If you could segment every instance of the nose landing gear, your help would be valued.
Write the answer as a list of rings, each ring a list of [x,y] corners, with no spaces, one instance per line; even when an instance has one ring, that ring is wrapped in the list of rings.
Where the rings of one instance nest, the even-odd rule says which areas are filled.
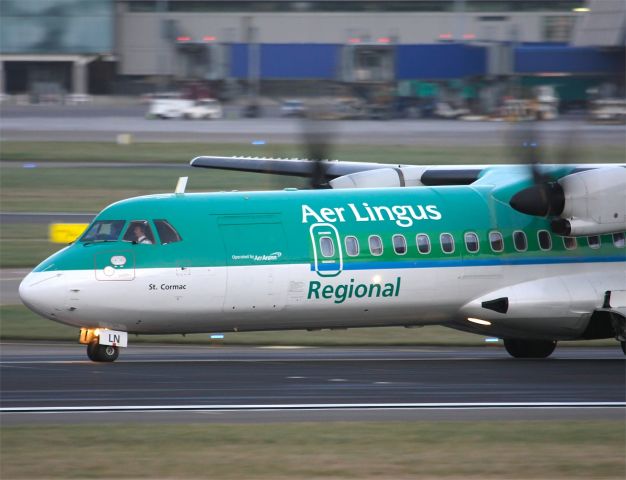
[[[114,346],[106,345],[99,345],[97,339],[89,343],[87,347],[87,355],[90,360],[97,362],[112,362],[116,360],[119,354],[119,348]]]
[[[79,342],[87,345],[87,355],[89,359],[95,362],[113,362],[119,357],[119,347],[127,347],[127,332],[116,331],[112,330],[104,329],[81,328],[81,330]]]

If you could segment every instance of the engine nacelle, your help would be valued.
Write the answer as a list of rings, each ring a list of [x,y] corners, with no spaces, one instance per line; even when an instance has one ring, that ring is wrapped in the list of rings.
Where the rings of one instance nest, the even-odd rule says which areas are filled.
[[[329,184],[333,189],[352,188],[385,188],[415,186],[422,186],[420,179],[426,169],[425,167],[410,167],[393,167],[364,171],[347,175],[341,176],[330,181]]]
[[[571,236],[594,235],[616,232],[626,230],[626,168],[620,167],[590,170],[566,176],[558,181],[564,191],[564,207],[559,219],[552,223],[555,233]]]
[[[508,286],[479,297],[463,306],[459,313],[472,326],[480,325],[485,333],[490,332],[494,335],[504,338],[508,337],[557,339],[578,338],[584,330],[593,311],[602,304],[602,292],[598,292],[586,275],[576,275],[564,277],[550,277]],[[608,281],[616,281],[612,276]]]
[[[622,166],[598,168],[568,175],[555,182],[539,183],[518,192],[511,198],[510,205],[515,209],[525,214],[553,218],[552,228],[555,233],[568,236],[596,235],[626,231],[626,169]]]

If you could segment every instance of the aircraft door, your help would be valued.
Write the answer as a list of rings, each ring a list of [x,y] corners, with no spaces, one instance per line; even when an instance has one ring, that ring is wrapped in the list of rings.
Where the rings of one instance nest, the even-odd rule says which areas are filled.
[[[312,241],[314,267],[318,275],[325,277],[333,277],[339,275],[343,268],[343,260],[341,244],[338,231],[335,226],[327,223],[318,223],[311,226],[310,231],[311,243]]]
[[[226,215],[219,217],[218,224],[225,247],[226,261],[228,268],[226,293],[223,307],[227,311],[235,310],[247,312],[267,310],[279,310],[284,307],[288,281],[288,274],[283,266],[287,246],[286,237],[280,215],[270,214],[260,214],[256,215]]]

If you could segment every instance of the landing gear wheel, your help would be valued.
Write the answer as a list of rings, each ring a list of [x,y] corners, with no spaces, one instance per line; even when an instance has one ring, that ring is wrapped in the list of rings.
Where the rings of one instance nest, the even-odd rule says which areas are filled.
[[[551,355],[555,348],[557,343],[556,341],[548,340],[533,340],[511,339],[504,339],[504,344],[507,351],[510,355],[516,358],[546,358]]]
[[[88,344],[87,349],[87,355],[89,359],[95,362],[112,362],[116,360],[119,354],[119,348],[114,346],[106,345],[100,345],[95,341]]]

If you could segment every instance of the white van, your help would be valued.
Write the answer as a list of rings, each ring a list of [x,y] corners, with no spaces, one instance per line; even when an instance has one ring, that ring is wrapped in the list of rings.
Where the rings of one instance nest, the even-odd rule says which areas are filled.
[[[155,99],[150,103],[150,107],[147,116],[149,118],[174,119],[178,118],[193,119],[217,119],[222,118],[223,114],[220,102],[214,99],[206,98],[197,100],[177,99],[171,99]]]

